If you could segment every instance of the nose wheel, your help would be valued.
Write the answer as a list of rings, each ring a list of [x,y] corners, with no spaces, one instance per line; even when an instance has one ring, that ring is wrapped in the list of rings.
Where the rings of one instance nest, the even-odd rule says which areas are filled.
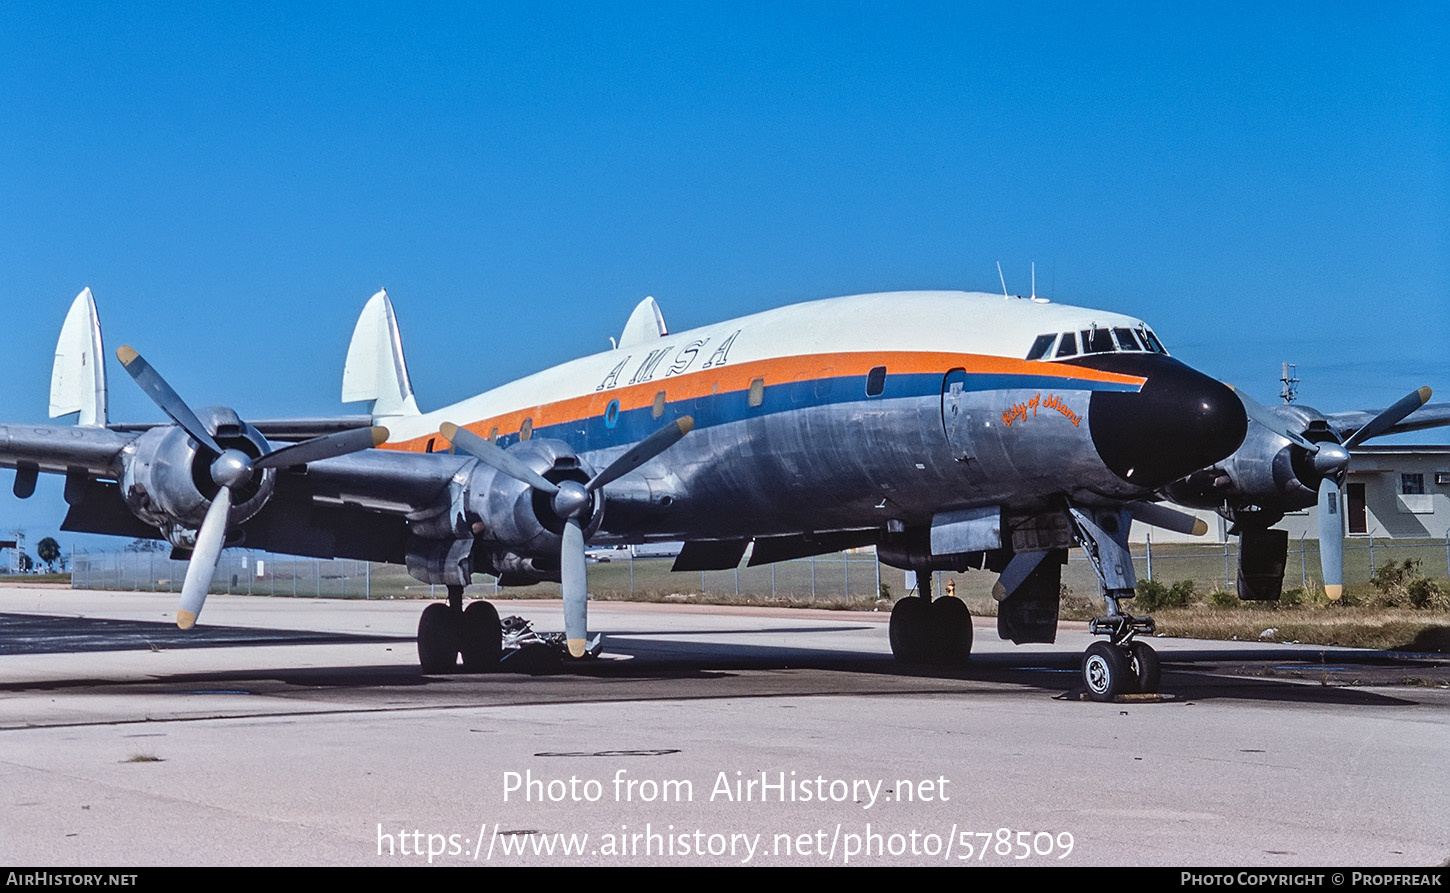
[[[1094,701],[1109,702],[1121,695],[1135,693],[1152,694],[1158,692],[1161,674],[1161,664],[1155,649],[1146,643],[1134,641],[1122,644],[1100,641],[1092,644],[1085,651],[1082,666],[1083,683],[1088,696]]]

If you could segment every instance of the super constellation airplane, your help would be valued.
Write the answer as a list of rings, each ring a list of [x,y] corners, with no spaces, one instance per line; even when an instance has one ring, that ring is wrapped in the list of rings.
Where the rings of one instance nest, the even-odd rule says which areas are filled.
[[[638,304],[613,349],[540,372],[441,410],[420,413],[409,381],[393,308],[382,291],[369,300],[355,328],[344,371],[343,400],[370,402],[369,426],[345,431],[347,423],[247,424],[228,408],[192,411],[134,349],[118,350],[122,365],[175,422],[151,427],[107,425],[99,328],[88,290],[77,299],[61,337],[53,380],[52,415],[80,412],[77,428],[0,427],[0,464],[17,469],[16,494],[29,495],[40,471],[66,474],[67,530],[165,539],[190,562],[176,619],[184,627],[196,621],[223,546],[400,563],[418,580],[447,586],[448,602],[427,606],[419,623],[418,650],[424,670],[484,669],[501,657],[500,621],[488,602],[462,603],[473,573],[495,574],[503,585],[560,580],[569,650],[577,657],[587,650],[585,546],[683,540],[676,570],[734,568],[753,542],[752,565],[872,544],[887,564],[916,571],[978,568],[1000,573],[998,634],[1017,643],[1055,640],[1061,566],[1072,546],[1081,545],[1094,564],[1108,606],[1083,663],[1088,692],[1101,700],[1129,690],[1156,691],[1159,665],[1151,647],[1135,638],[1153,623],[1120,610],[1136,583],[1126,541],[1131,521],[1202,533],[1203,523],[1150,501],[1158,489],[1231,456],[1246,436],[1246,409],[1232,390],[1172,358],[1141,319],[1034,299],[939,291],[861,295],[794,305],[677,334],[669,332],[653,298]],[[889,629],[893,653],[903,661],[966,659],[973,631],[964,603],[923,588],[894,606]],[[278,448],[267,437],[302,441]]]

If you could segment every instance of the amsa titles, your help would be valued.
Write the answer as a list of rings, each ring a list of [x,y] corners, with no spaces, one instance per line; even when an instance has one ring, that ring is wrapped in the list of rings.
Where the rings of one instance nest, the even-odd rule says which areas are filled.
[[[889,788],[885,779],[850,779],[803,775],[794,770],[752,773],[720,771],[715,775],[706,792],[701,784],[702,800],[713,803],[855,803],[868,810],[880,802],[950,802],[949,781],[945,776],[921,779],[897,779]],[[503,801],[592,803],[597,802],[696,802],[696,785],[692,779],[661,779],[633,777],[624,769],[618,769],[611,779],[534,777],[532,770],[503,772]]]
[[[710,345],[712,338],[697,338],[688,342],[675,353],[677,345],[669,345],[648,351],[635,365],[630,364],[636,360],[637,354],[629,354],[615,364],[596,387],[596,392],[616,388],[626,373],[633,367],[633,373],[625,383],[631,386],[653,380],[666,359],[674,352],[673,360],[664,370],[663,377],[676,376],[689,370],[701,356],[707,356],[700,369],[712,368],[725,365],[728,361],[728,355],[742,329],[736,329],[720,342],[706,355],[706,350]]]

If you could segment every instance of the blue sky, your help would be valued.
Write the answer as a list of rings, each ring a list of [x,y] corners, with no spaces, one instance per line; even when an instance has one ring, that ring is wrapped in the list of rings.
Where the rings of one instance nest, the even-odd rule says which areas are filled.
[[[1301,402],[1327,410],[1383,406],[1422,383],[1450,395],[1450,9],[1443,4],[708,4],[101,3],[0,5],[0,376],[0,420],[43,420],[54,341],[70,298],[89,284],[99,303],[108,349],[132,343],[195,405],[226,403],[254,418],[337,413],[343,355],[357,311],[380,285],[395,299],[419,401],[426,409],[605,346],[641,296],[655,295],[674,330],[804,299],[899,288],[997,289],[999,260],[1011,291],[1026,293],[1035,260],[1039,295],[1145,317],[1179,358],[1272,401],[1282,360],[1299,364]],[[8,495],[0,498],[0,527],[52,532],[62,515],[54,483],[25,504]],[[161,418],[112,361],[112,418]]]

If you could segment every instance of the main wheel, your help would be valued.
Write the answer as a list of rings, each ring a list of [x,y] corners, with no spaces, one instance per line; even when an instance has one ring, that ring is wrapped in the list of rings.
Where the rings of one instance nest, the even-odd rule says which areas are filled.
[[[458,618],[447,604],[434,603],[427,606],[420,617],[417,638],[417,643],[420,665],[425,673],[435,674],[451,672],[455,669],[460,648],[460,634]]]
[[[1082,668],[1084,684],[1090,698],[1096,701],[1105,702],[1111,701],[1119,695],[1129,691],[1136,685],[1136,677],[1129,663],[1128,657],[1120,647],[1100,641],[1092,644],[1085,651]]]
[[[905,663],[923,662],[929,656],[930,646],[928,639],[930,604],[920,597],[911,596],[899,600],[892,609],[889,625],[889,639],[893,655],[897,661]]]
[[[466,672],[484,672],[496,668],[502,656],[502,635],[500,619],[496,609],[490,602],[479,600],[469,605],[462,615],[462,632],[460,646],[463,666]]]
[[[973,640],[973,631],[970,611],[961,600],[953,596],[945,596],[937,599],[931,603],[929,612],[930,658],[933,662],[949,665],[961,664],[969,661]]]
[[[1137,691],[1150,694],[1158,692],[1161,678],[1161,662],[1155,650],[1147,643],[1136,641],[1129,646],[1129,660],[1130,668],[1135,678]]]

